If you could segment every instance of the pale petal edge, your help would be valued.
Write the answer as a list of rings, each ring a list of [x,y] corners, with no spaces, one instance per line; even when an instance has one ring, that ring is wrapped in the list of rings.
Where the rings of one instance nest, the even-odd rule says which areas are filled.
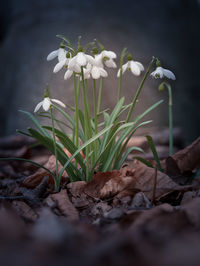
[[[51,101],[56,103],[65,108],[66,106],[64,103],[59,100],[55,99],[51,99]]]
[[[35,113],[40,109],[43,104],[43,101],[42,101],[40,102],[36,105],[36,106],[34,110],[34,114]]]

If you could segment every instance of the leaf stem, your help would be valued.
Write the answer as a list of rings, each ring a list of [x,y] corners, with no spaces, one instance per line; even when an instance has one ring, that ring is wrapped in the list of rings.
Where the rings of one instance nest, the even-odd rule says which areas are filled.
[[[53,140],[54,146],[54,150],[56,161],[56,174],[55,185],[55,189],[58,193],[59,190],[60,182],[60,180],[58,172],[58,167],[57,152],[56,144],[55,131],[54,123],[53,112],[53,106],[50,107],[50,111],[52,126]]]
[[[136,103],[141,91],[145,81],[147,77],[150,72],[152,66],[155,59],[154,56],[151,61],[148,66],[148,67],[140,84],[138,88],[135,96],[130,107],[126,120],[126,123],[130,121],[130,118],[131,116]]]

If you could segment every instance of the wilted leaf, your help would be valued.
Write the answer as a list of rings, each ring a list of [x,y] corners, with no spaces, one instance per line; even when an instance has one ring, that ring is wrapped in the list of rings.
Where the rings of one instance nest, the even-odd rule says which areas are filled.
[[[75,182],[72,182],[67,185],[67,187],[72,195],[75,197],[77,197],[81,195],[87,183],[84,181],[79,181]]]
[[[102,199],[106,198],[111,197],[122,191],[124,189],[131,183],[132,179],[130,176],[125,176],[120,174],[122,173],[118,170],[114,170],[111,172],[99,172],[95,174],[91,182],[89,182],[86,186],[84,190],[85,193],[95,198],[100,198]]]
[[[194,169],[200,165],[200,137],[199,137],[190,145],[185,148],[186,149],[181,150],[173,155],[172,157],[176,162],[179,168],[182,173],[185,172],[194,170]]]
[[[82,208],[86,207],[89,203],[89,201],[86,194],[84,193],[84,189],[86,185],[86,182],[84,181],[78,181],[76,182],[72,182],[67,185],[67,187],[72,196],[71,200],[76,208]]]
[[[79,218],[78,212],[69,199],[66,189],[65,191],[64,189],[59,192],[60,193],[52,194],[51,197],[57,204],[60,211],[68,220],[73,221],[77,221]]]
[[[128,166],[123,167],[120,171],[115,170],[111,172],[99,173],[96,174],[91,182],[87,184],[84,191],[88,194],[93,197],[104,199],[105,198],[111,197],[116,195],[122,191],[124,192],[131,189],[137,189],[144,192],[147,197],[151,200],[153,195],[153,190],[155,179],[155,169],[148,167],[140,162],[134,159],[133,163]],[[161,196],[172,191],[181,189],[181,187],[175,183],[172,179],[165,174],[158,171],[157,176],[157,181],[155,195],[156,198]]]
[[[49,180],[49,184],[54,184],[54,181],[52,176],[44,169],[40,168],[34,174],[27,177],[26,177],[24,181],[24,182],[20,185],[28,188],[32,188],[32,189],[39,185],[45,176],[50,176]],[[49,159],[44,166],[51,171],[51,172],[56,173],[56,160],[54,155],[53,155],[49,157]],[[62,177],[61,181],[66,181],[67,175],[65,171],[64,174]],[[58,170],[60,171],[62,170],[62,166],[58,161]]]

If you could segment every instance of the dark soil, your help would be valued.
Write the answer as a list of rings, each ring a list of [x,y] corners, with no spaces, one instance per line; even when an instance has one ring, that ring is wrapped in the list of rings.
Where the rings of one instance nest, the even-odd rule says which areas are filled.
[[[8,161],[0,161],[0,260],[2,266],[18,265],[22,266],[33,265],[75,265],[89,265],[103,266],[110,265],[163,266],[167,265],[174,266],[200,266],[200,174],[199,170],[200,162],[200,138],[184,149],[180,150],[180,140],[176,141],[179,152],[167,158],[166,143],[157,139],[156,144],[163,160],[162,165],[164,172],[160,172],[156,169],[150,168],[135,160],[130,156],[129,161],[118,171],[96,174],[91,182],[87,184],[83,181],[70,183],[67,176],[63,176],[61,190],[55,193],[52,179],[45,170],[37,168],[30,163],[12,160]],[[46,149],[23,137],[15,136],[0,139],[0,157],[14,157],[30,159],[55,170],[55,160]],[[130,145],[137,143],[144,148],[146,144],[144,139],[137,137]],[[151,153],[147,151],[146,159],[151,159]]]

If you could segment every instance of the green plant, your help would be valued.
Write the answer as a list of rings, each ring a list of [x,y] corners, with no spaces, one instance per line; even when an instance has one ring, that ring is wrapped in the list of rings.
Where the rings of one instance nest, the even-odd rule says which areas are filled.
[[[54,68],[53,73],[57,72],[65,66],[66,70],[64,77],[66,80],[73,76],[74,88],[74,106],[70,106],[56,99],[51,99],[48,87],[46,88],[43,100],[37,105],[34,111],[36,114],[41,107],[45,110],[37,115],[44,117],[50,120],[51,126],[41,125],[35,115],[28,112],[20,111],[29,117],[35,126],[35,128],[28,128],[28,132],[23,133],[34,138],[47,147],[56,158],[56,174],[52,175],[54,178],[56,190],[59,190],[61,177],[64,171],[66,171],[71,181],[83,180],[90,181],[94,173],[98,171],[108,171],[120,168],[131,151],[135,150],[143,152],[141,148],[136,147],[126,148],[128,142],[137,129],[150,123],[151,121],[142,121],[143,117],[163,102],[162,100],[154,104],[138,116],[133,117],[132,114],[144,84],[156,59],[153,57],[149,64],[135,95],[129,104],[125,104],[125,98],[121,97],[122,77],[126,70],[130,70],[134,75],[139,76],[144,69],[143,65],[139,62],[133,60],[131,55],[127,53],[127,48],[122,51],[120,59],[120,67],[117,74],[119,81],[116,104],[113,110],[101,110],[101,106],[103,86],[103,79],[109,75],[104,67],[117,68],[115,61],[116,54],[111,51],[105,50],[104,46],[96,40],[82,48],[79,36],[77,49],[72,45],[71,41],[62,35],[58,35],[62,40],[59,48],[48,55],[47,61],[58,58],[58,62]],[[63,120],[58,120],[55,115],[55,112],[59,112],[63,116]],[[93,89],[89,88],[88,83],[88,79],[92,79]],[[89,96],[93,92],[93,104],[90,105]],[[68,108],[74,113],[72,118],[65,109]],[[58,169],[58,160],[63,167],[59,173]],[[88,47],[92,49],[92,55],[87,54]],[[80,99],[82,99],[83,111],[80,107]],[[125,119],[121,120],[122,114],[125,114]],[[124,63],[126,57],[128,61]]]

